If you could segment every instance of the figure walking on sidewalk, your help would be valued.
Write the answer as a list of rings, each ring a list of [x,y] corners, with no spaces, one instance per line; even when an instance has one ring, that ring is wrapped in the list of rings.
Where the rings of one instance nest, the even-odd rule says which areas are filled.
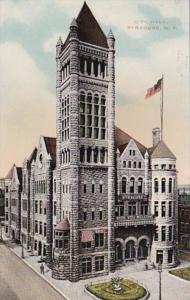
[[[44,267],[43,262],[40,266],[40,270],[41,274],[45,275],[44,274]]]

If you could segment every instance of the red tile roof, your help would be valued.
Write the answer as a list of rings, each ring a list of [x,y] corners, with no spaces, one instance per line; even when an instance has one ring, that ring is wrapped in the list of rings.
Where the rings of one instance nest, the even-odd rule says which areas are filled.
[[[131,139],[133,139],[137,145],[139,149],[143,156],[145,156],[144,155],[146,151],[148,149],[139,142],[128,134],[124,132],[124,131],[117,127],[115,127],[115,133],[116,143],[116,147],[119,149],[120,153],[124,153],[123,152]]]

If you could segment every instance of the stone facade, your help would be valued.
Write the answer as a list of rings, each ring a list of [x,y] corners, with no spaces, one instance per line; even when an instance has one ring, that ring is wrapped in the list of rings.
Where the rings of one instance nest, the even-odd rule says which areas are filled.
[[[164,142],[160,140],[160,131],[158,127],[153,130],[153,147],[147,148],[123,131],[115,126],[115,39],[111,30],[106,37],[85,2],[77,18],[72,21],[69,33],[64,44],[60,37],[56,46],[56,139],[41,136],[36,154],[24,161],[22,181],[16,181],[16,171],[6,180],[10,181],[6,196],[8,200],[6,225],[8,234],[13,233],[13,224],[11,220],[12,207],[10,203],[14,193],[15,198],[20,199],[21,187],[22,183],[21,205],[18,199],[17,214],[21,217],[14,230],[14,238],[20,239],[20,227],[24,241],[24,246],[35,254],[41,256],[52,269],[52,276],[56,279],[68,279],[72,281],[98,276],[112,272],[119,266],[128,262],[147,258],[156,264],[161,263],[166,268],[176,265],[177,261],[176,253],[177,241],[177,179],[175,163],[176,159]]]

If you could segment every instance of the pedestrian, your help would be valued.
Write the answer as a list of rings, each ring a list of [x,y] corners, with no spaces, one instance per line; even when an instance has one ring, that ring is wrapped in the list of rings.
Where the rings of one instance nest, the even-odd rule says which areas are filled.
[[[147,272],[148,269],[148,265],[146,261],[145,263],[145,269]]]
[[[41,275],[42,273],[44,276],[44,267],[43,262],[40,266]]]

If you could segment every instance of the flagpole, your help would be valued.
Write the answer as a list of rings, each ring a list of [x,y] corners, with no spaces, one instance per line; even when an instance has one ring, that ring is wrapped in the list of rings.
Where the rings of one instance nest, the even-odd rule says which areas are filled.
[[[161,95],[161,140],[163,140],[163,97],[164,93],[163,89],[164,83],[164,77],[162,74],[162,81],[161,88],[162,86]]]

